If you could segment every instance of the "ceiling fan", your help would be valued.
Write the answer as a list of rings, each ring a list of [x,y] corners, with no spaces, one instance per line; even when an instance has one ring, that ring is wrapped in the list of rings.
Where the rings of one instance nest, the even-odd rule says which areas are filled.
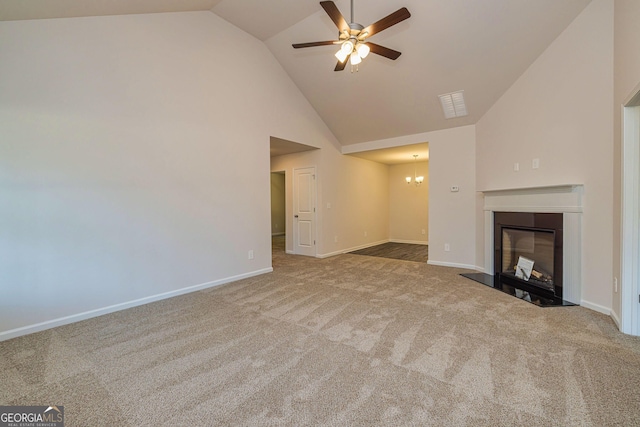
[[[334,55],[339,59],[334,71],[342,71],[345,67],[348,59],[352,66],[356,66],[371,52],[393,60],[397,59],[402,53],[368,41],[368,38],[404,20],[408,19],[411,15],[407,8],[404,7],[372,24],[365,28],[360,24],[353,22],[353,0],[351,0],[351,23],[347,23],[339,10],[333,1],[321,1],[320,4],[325,11],[339,29],[339,40],[302,43],[292,44],[294,49],[328,45],[341,45],[340,50]]]

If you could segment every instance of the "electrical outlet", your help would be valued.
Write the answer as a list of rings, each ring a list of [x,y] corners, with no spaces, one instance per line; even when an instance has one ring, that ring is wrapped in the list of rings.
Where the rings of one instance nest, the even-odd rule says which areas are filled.
[[[514,171],[517,171],[515,172],[519,171],[519,163],[515,162],[517,163],[514,163]]]
[[[616,277],[614,277],[614,292],[618,293],[618,278]]]
[[[444,245],[444,249],[446,252],[450,251],[450,245],[449,243],[445,243]]]
[[[425,235],[426,234],[426,230],[424,229],[422,229],[421,232],[422,235]]]
[[[336,236],[338,235],[334,236],[334,242],[337,243],[338,241],[338,236]]]
[[[254,252],[253,250],[249,250],[248,253],[248,259],[250,260],[254,259]]]
[[[364,237],[367,237],[368,236],[368,232],[366,230],[364,233]]]

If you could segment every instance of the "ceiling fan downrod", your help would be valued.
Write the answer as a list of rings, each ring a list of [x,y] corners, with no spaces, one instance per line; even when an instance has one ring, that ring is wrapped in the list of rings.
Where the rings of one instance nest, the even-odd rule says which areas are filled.
[[[351,23],[355,23],[354,14],[354,2],[355,1],[351,0],[350,4],[351,6]]]

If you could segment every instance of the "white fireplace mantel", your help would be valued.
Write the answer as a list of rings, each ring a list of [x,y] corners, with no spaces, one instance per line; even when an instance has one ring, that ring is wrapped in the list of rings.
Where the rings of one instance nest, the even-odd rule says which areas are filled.
[[[560,185],[501,189],[481,190],[485,197],[484,211],[529,212],[541,212],[562,213],[566,212],[581,213],[582,211],[584,186],[580,184],[564,184]]]
[[[485,261],[484,270],[486,274],[494,275],[494,257],[493,238],[494,234],[493,213],[498,212],[563,213],[563,299],[576,304],[581,304],[582,274],[582,221],[584,186],[580,184],[563,184],[546,186],[482,190],[478,192],[484,193],[484,235]]]

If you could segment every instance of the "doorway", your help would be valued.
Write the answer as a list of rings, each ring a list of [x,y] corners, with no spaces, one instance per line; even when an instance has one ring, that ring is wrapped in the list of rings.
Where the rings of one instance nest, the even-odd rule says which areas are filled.
[[[295,196],[293,189],[295,189],[295,169],[306,156],[300,153],[318,150],[319,148],[276,137],[271,135],[270,144],[271,176],[280,175],[276,178],[278,188],[274,190],[272,179],[272,199],[271,226],[272,248],[272,255],[298,254],[294,239],[295,235],[295,222],[293,215]],[[313,202],[315,203],[315,171],[314,174]],[[274,194],[278,195],[281,191],[282,196],[276,196],[278,201],[274,201]],[[315,244],[312,251],[315,257]],[[274,214],[273,209],[277,209],[278,213]],[[315,220],[313,225],[315,238]]]
[[[271,172],[271,227],[272,249],[272,256],[281,253],[285,253],[286,243],[286,175],[285,171]]]
[[[622,173],[622,232],[621,265],[622,269],[621,284],[621,329],[624,333],[640,336],[640,216],[637,212],[640,212],[640,90],[623,109]]]

